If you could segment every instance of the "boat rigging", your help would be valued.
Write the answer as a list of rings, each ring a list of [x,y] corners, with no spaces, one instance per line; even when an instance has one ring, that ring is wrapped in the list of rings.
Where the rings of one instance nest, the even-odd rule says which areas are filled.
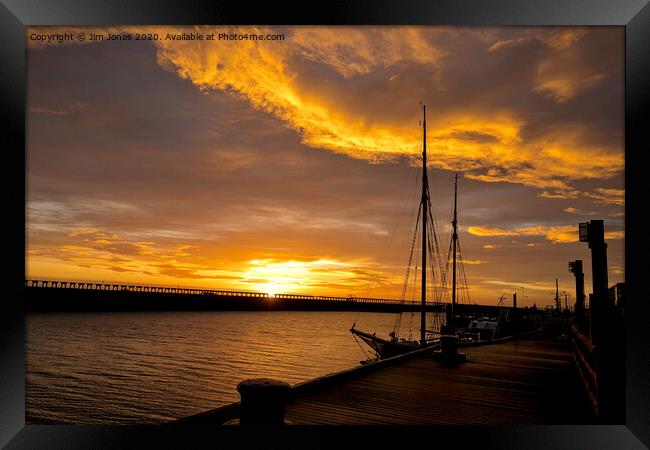
[[[402,291],[402,301],[406,296],[418,231],[421,233],[421,264],[420,268],[421,284],[420,337],[419,341],[401,338],[397,335],[401,324],[401,313],[399,313],[393,330],[389,335],[389,339],[384,339],[372,334],[356,329],[354,323],[350,331],[353,335],[361,339],[377,353],[379,357],[385,357],[438,343],[440,338],[432,337],[441,333],[437,329],[427,329],[426,317],[428,304],[427,300],[427,271],[431,270],[430,283],[434,292],[433,301],[434,305],[441,305],[441,297],[444,290],[446,269],[448,261],[443,264],[438,255],[438,264],[440,269],[438,273],[439,287],[437,297],[435,293],[435,280],[436,276],[434,265],[436,250],[439,254],[440,248],[431,209],[431,199],[427,169],[426,105],[423,105],[423,118],[421,122],[423,131],[422,158],[421,197],[407,267],[405,279]],[[414,275],[414,282],[417,275],[417,266]]]

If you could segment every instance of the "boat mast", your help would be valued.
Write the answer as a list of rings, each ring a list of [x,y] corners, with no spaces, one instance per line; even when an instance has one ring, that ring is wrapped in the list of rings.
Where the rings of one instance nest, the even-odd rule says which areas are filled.
[[[457,185],[458,175],[456,172],[455,177],[454,204],[454,210],[452,223],[453,229],[452,239],[453,247],[453,260],[452,283],[452,300],[450,321],[449,325],[453,328],[454,324],[454,313],[456,302],[457,278],[456,261],[457,263],[457,238],[458,240],[457,231]]]
[[[426,345],[426,281],[427,253],[426,249],[427,245],[427,227],[428,205],[428,180],[427,176],[426,139],[426,105],[423,105],[423,164],[422,187],[422,195],[421,199],[422,211],[422,268],[421,317],[421,337],[420,342],[422,347]]]

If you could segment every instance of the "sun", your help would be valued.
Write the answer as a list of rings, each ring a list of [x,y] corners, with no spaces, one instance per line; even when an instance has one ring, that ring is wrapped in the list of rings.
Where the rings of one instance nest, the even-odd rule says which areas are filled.
[[[274,297],[277,295],[292,292],[300,282],[300,280],[309,279],[309,270],[301,263],[290,261],[282,262],[278,262],[270,260],[254,260],[250,262],[250,267],[246,272],[246,277],[257,280],[250,284],[259,292],[264,292],[270,297]]]
[[[288,291],[289,287],[280,283],[274,282],[269,282],[263,286],[262,290],[267,293],[268,297],[276,297],[277,294],[281,293],[285,293]]]
[[[342,262],[323,259],[308,261],[297,261],[293,260],[283,261],[267,259],[249,261],[249,266],[244,273],[247,284],[258,292],[265,293],[270,297],[275,297],[280,294],[286,294],[298,292],[307,293],[312,290],[314,285],[321,285],[329,283],[344,283],[356,275],[349,269],[351,264]]]

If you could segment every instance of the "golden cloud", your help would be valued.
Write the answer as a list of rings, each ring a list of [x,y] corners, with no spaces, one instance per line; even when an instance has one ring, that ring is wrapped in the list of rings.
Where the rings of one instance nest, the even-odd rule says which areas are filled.
[[[537,67],[533,90],[550,98],[558,103],[566,103],[578,94],[595,86],[606,78],[605,74],[596,71],[582,64],[576,63],[579,56],[574,45],[589,32],[583,28],[574,28],[572,29],[560,29],[543,35],[542,39],[546,45],[555,51],[552,57],[548,57],[540,62]]]
[[[605,78],[605,74],[592,74],[583,76],[577,75],[573,75],[563,76],[558,74],[553,69],[543,66],[540,69],[534,91],[542,93],[559,103],[565,103],[581,91],[586,90],[594,86]]]
[[[504,229],[492,227],[471,226],[466,230],[473,235],[485,237],[512,236],[542,236],[546,239],[554,243],[567,243],[578,242],[578,227],[573,225],[563,226],[550,226],[540,225],[536,226],[521,227],[513,229]],[[605,239],[610,240],[620,239],[624,238],[624,230],[605,232]]]
[[[296,28],[288,44],[264,45],[250,41],[223,49],[224,45],[200,45],[194,42],[167,41],[159,43],[158,62],[203,89],[216,89],[232,92],[243,97],[254,107],[271,113],[300,134],[305,144],[317,148],[323,148],[357,158],[379,161],[402,155],[418,157],[420,150],[417,131],[389,125],[369,127],[365,118],[349,116],[341,105],[331,103],[314,92],[306,92],[298,87],[296,80],[301,75],[291,63],[297,55],[329,65],[346,77],[369,71],[372,67],[389,65],[400,60],[434,64],[442,52],[434,50],[422,36],[426,33],[420,29],[369,31],[352,30],[356,37],[354,47],[343,45],[341,34],[330,28]],[[576,132],[546,137],[544,141],[525,143],[519,134],[525,123],[508,114],[495,112],[489,116],[465,114],[432,119],[429,125],[430,165],[444,169],[469,171],[467,177],[485,181],[504,181],[545,188],[568,189],[565,179],[610,177],[619,172],[623,166],[622,155],[582,146]],[[486,142],[467,139],[472,134],[489,135],[493,140]],[[388,49],[381,57],[376,42],[385,43]],[[256,33],[265,33],[271,30],[256,29]],[[428,46],[430,51],[422,53],[421,49]],[[491,172],[484,173],[486,168],[496,168]],[[429,55],[426,59],[415,55]]]
[[[494,52],[499,50],[505,48],[528,43],[535,40],[540,42],[547,47],[557,51],[565,50],[571,47],[575,44],[587,34],[588,30],[581,28],[558,28],[550,31],[546,30],[533,29],[527,30],[522,30],[517,33],[515,37],[508,39],[503,39],[495,41],[487,50],[487,52]]]
[[[562,211],[572,214],[584,216],[592,216],[596,214],[595,212],[586,211],[584,210],[573,207],[568,207],[564,209]]]
[[[584,197],[593,199],[595,203],[602,204],[624,205],[624,201],[625,193],[624,189],[606,188],[597,188],[592,192],[583,192],[575,190],[566,190],[560,189],[549,191],[543,191],[538,195],[543,198],[560,199],[576,199],[580,197]],[[566,212],[573,213],[581,213],[587,215],[591,215],[592,213],[579,212],[577,209],[569,207],[565,209]],[[621,213],[617,215],[624,215]]]
[[[303,58],[322,63],[333,68],[346,78],[360,74],[365,74],[378,67],[389,67],[400,61],[408,61],[420,64],[433,64],[446,54],[444,50],[432,44],[430,37],[438,31],[433,30],[429,33],[422,33],[421,29],[410,27],[346,27],[343,31],[342,27],[297,27],[292,29],[291,40],[293,48],[291,52]]]
[[[285,261],[269,259],[263,260],[251,260],[241,273],[242,282],[246,283],[259,291],[271,294],[309,291],[322,286],[344,286],[349,289],[357,287],[366,280],[359,280],[357,269],[363,265],[358,261],[353,263],[348,262],[320,259],[308,261],[293,260]]]
[[[375,162],[385,161],[401,156],[412,157],[416,162],[420,152],[420,132],[399,122],[375,123],[370,112],[352,113],[346,105],[319,90],[320,85],[329,82],[326,78],[306,86],[301,82],[306,60],[322,64],[340,75],[343,89],[355,89],[346,83],[352,78],[365,75],[378,68],[391,67],[403,62],[423,65],[435,81],[444,68],[446,51],[435,39],[442,29],[430,27],[346,27],[344,33],[337,27],[294,27],[283,30],[289,36],[283,41],[257,42],[249,39],[235,42],[154,40],[158,64],[201,89],[227,92],[246,101],[254,108],[273,115],[298,134],[305,145]],[[620,173],[625,165],[621,148],[601,148],[584,144],[584,137],[590,130],[573,127],[554,130],[540,137],[524,139],[521,133],[527,122],[510,110],[492,108],[486,111],[471,109],[428,118],[429,166],[446,170],[465,171],[468,178],[489,182],[515,183],[548,190],[546,197],[576,191],[569,184],[572,180],[609,178]],[[593,85],[602,78],[600,74],[557,72],[551,60],[540,63],[535,89],[560,101],[571,98],[577,92]],[[536,38],[560,53],[574,44],[586,33],[583,29],[536,32]],[[278,28],[260,27],[162,27],[154,27],[158,34],[198,31],[204,33],[278,33]],[[110,27],[94,29],[83,28],[85,32],[113,33],[142,31],[142,27]],[[492,41],[492,50],[516,44]],[[414,120],[420,114],[414,109]],[[482,33],[483,40],[491,34]],[[476,136],[490,136],[477,140]]]
[[[331,258],[273,258],[249,260],[245,251],[228,260],[226,264],[217,257],[205,253],[199,245],[174,242],[167,243],[146,241],[133,241],[116,234],[93,228],[84,228],[67,232],[64,241],[56,245],[32,245],[27,252],[30,272],[35,268],[50,274],[57,274],[62,266],[66,273],[84,268],[83,274],[98,280],[109,278],[163,285],[203,286],[255,291],[275,294],[295,292],[310,293],[333,292],[341,296],[366,287],[370,279],[379,287],[391,284],[386,274],[370,270],[377,262],[360,259],[339,260]]]
[[[517,38],[498,40],[488,48],[487,52],[494,52],[504,48],[531,42],[536,40],[554,51],[553,57],[542,61],[538,66],[533,91],[543,94],[559,103],[565,103],[579,93],[594,86],[605,78],[604,74],[586,72],[581,68],[571,63],[573,55],[569,50],[589,32],[584,28],[561,28],[550,31],[526,30],[519,33]]]
[[[582,193],[576,190],[555,190],[553,191],[543,191],[538,195],[543,198],[558,199],[574,199],[579,197]]]
[[[583,195],[594,199],[596,203],[603,204],[607,204],[624,205],[625,201],[625,193],[624,189],[604,188],[596,188],[594,193],[586,193]]]
[[[549,33],[540,35],[540,39],[548,46],[556,50],[564,50],[572,46],[588,33],[588,30],[584,28],[559,28]]]

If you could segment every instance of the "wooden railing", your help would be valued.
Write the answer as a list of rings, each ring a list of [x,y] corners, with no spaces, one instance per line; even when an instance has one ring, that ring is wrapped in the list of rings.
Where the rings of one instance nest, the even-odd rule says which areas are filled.
[[[572,352],[578,376],[590,401],[590,405],[595,415],[598,416],[598,390],[596,365],[596,351],[595,346],[591,343],[590,338],[582,333],[574,323],[571,327],[570,337],[571,339]]]
[[[599,423],[614,424],[624,423],[625,413],[625,339],[624,318],[620,311],[613,303],[604,303],[599,308],[597,313],[599,322],[595,325],[593,309],[585,312],[581,321],[577,321],[570,327],[570,338],[573,356],[579,381],[583,387],[591,405],[592,410]]]

